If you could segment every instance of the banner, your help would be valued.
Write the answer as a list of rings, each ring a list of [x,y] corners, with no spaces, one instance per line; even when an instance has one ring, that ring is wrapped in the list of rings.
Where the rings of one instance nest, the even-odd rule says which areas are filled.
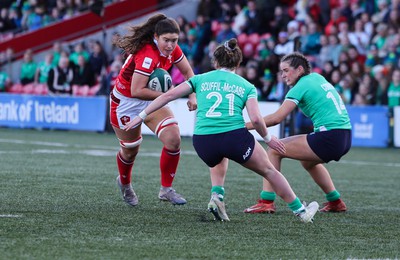
[[[387,107],[383,106],[346,106],[347,110],[349,114],[352,126],[352,146],[369,147],[387,147],[389,140],[389,111]]]
[[[6,94],[0,93],[0,126],[24,128],[37,128],[54,129],[73,130],[96,131],[104,131],[107,110],[107,98],[102,96],[90,97],[53,96],[42,96],[11,94]]]
[[[394,112],[394,146],[396,147],[400,147],[400,106],[397,106],[393,108]]]

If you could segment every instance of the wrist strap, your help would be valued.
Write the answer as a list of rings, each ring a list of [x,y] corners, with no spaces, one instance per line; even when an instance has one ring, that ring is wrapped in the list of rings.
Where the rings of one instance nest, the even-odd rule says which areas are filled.
[[[271,141],[272,137],[269,133],[267,135],[263,137],[263,140],[266,142],[264,143],[269,143]]]
[[[146,112],[143,110],[144,111],[140,112],[138,116],[143,120],[145,120],[145,119],[147,116]]]

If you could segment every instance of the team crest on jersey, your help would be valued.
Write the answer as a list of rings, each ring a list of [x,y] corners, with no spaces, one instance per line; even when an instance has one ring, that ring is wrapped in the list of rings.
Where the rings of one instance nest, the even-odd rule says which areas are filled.
[[[124,125],[125,125],[130,122],[130,117],[128,116],[122,116],[120,119],[121,123]]]

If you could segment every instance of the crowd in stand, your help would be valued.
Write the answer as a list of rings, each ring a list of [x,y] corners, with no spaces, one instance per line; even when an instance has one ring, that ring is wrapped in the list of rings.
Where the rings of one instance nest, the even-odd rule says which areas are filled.
[[[44,27],[56,22],[59,22],[81,14],[83,12],[88,11],[95,1],[95,0],[28,0],[24,1],[18,0],[0,0],[0,42],[7,40],[22,32],[33,31]],[[102,5],[107,5],[113,2],[111,0],[104,0]]]
[[[281,101],[287,88],[280,77],[278,66],[280,57],[293,51],[296,39],[300,39],[301,45],[299,51],[306,55],[312,63],[314,71],[320,73],[330,81],[342,96],[345,104],[358,105],[387,105],[391,107],[400,105],[400,0],[287,0],[275,1],[239,0],[235,1],[223,0],[200,0],[196,17],[190,20],[182,16],[175,17],[181,28],[179,44],[189,60],[196,74],[212,70],[211,56],[217,45],[233,37],[237,38],[244,55],[244,60],[237,72],[257,87],[260,101]],[[123,62],[123,58],[118,49],[113,53],[106,53],[100,42],[77,43],[73,50],[60,50],[60,44],[56,43],[55,48],[42,62],[36,64],[29,50],[25,54],[19,81],[12,84],[8,91],[20,93],[60,93],[83,95],[107,94],[117,73]],[[11,83],[3,68],[0,72],[0,91]],[[174,67],[170,72],[175,84],[182,82],[184,77]],[[63,77],[68,81],[69,87],[56,84],[54,77]],[[42,83],[44,88],[37,87]]]

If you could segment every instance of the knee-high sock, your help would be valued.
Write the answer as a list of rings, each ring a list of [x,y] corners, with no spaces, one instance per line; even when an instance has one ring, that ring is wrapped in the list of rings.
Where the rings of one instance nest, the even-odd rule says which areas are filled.
[[[120,152],[118,152],[116,157],[117,163],[118,168],[120,177],[121,184],[125,185],[131,183],[132,168],[134,163],[132,162],[128,162],[123,159]]]
[[[180,150],[175,151],[171,151],[163,147],[161,154],[160,160],[161,180],[161,185],[164,187],[171,187],[173,182],[178,165],[180,157]]]

